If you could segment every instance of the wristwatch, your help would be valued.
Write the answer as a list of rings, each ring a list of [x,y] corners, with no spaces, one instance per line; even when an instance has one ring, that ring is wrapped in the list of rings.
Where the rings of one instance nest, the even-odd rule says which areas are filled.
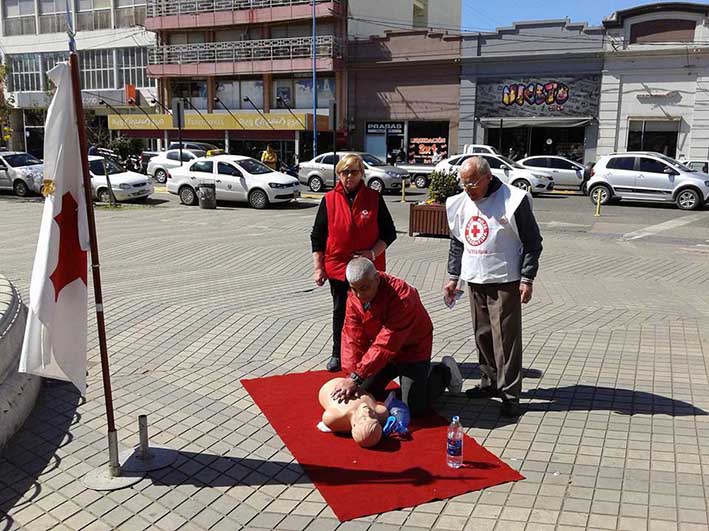
[[[362,385],[364,379],[360,377],[357,373],[353,372],[350,375],[350,379],[354,381],[358,386]]]

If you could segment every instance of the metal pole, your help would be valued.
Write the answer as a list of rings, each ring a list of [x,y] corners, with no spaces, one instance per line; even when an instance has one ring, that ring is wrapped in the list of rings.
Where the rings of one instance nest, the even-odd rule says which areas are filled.
[[[139,431],[139,453],[142,459],[148,459],[149,455],[149,443],[148,432],[147,415],[139,415],[138,419]]]
[[[99,256],[90,175],[88,166],[86,133],[81,95],[78,59],[76,52],[71,52],[70,57],[70,63],[73,93],[79,141],[86,207],[90,238],[90,249],[94,292],[97,324],[107,423],[109,448],[109,467],[110,475],[114,477],[120,476],[120,467],[118,463],[117,441],[114,414],[105,326]]]
[[[316,41],[317,35],[316,16],[316,0],[312,0],[312,75],[313,97],[313,158],[317,156],[318,152],[317,137],[318,136],[317,123],[318,95],[317,82],[317,54]]]
[[[337,102],[335,101],[332,106],[333,114],[332,120],[333,124],[333,174],[334,181],[333,184],[333,189],[337,184],[337,178],[338,178],[336,169],[338,161],[337,156],[337,118],[338,120],[337,111]]]
[[[504,154],[502,152],[502,145],[503,125],[503,118],[500,118],[500,128],[498,142],[498,150],[500,154]]]

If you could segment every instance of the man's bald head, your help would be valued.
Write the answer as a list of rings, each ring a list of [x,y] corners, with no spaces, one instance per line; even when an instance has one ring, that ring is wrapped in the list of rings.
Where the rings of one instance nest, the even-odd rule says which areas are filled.
[[[489,164],[484,157],[475,156],[465,160],[459,171],[460,180],[464,190],[467,193],[471,200],[476,201],[484,198],[487,192],[490,181],[493,178]]]

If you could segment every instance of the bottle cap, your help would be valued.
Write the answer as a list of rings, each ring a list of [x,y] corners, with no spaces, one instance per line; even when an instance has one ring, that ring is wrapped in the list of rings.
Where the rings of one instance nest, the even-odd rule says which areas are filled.
[[[452,418],[452,422],[460,422],[460,420],[459,416],[453,416]]]

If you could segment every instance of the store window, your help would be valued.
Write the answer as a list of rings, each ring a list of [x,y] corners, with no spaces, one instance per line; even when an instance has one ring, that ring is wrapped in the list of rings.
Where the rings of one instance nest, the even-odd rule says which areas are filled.
[[[313,103],[312,78],[300,78],[294,80],[294,87],[295,103],[294,108],[305,109],[312,108]],[[318,108],[328,108],[329,102],[335,98],[335,78],[318,77],[317,81],[318,91]]]
[[[628,151],[651,151],[661,153],[672,158],[676,158],[680,120],[630,120],[627,147]]]
[[[179,80],[173,80],[173,99],[182,98],[187,99],[194,107],[200,110],[207,110],[207,85],[206,80],[191,80],[187,81]],[[185,107],[186,112],[187,111],[191,110],[188,103]]]
[[[263,80],[246,80],[241,82],[240,86],[241,96],[241,108],[244,109],[251,110],[254,108],[247,102],[243,101],[243,98],[248,97],[253,103],[253,105],[259,109],[263,109],[264,103],[263,84]]]
[[[240,82],[237,80],[218,80],[216,84],[216,93],[223,105],[227,107],[227,109],[239,109],[241,105],[240,86]],[[216,104],[215,106],[215,110],[223,110],[222,105]]]

